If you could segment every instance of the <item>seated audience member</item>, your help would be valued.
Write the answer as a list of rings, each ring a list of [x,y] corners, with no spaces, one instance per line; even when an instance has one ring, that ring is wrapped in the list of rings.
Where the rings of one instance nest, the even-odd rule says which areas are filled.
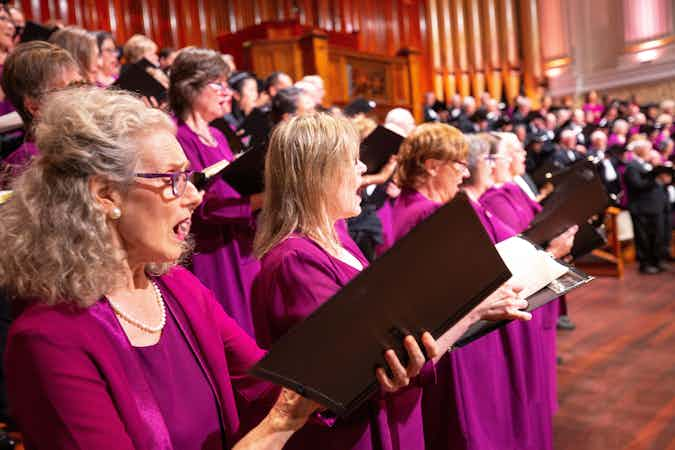
[[[463,108],[462,113],[457,121],[457,127],[464,133],[474,133],[479,131],[478,125],[472,121],[472,119],[477,111],[477,107],[475,99],[470,96],[464,97],[462,104]]]
[[[88,31],[78,27],[69,26],[58,30],[51,35],[48,41],[68,51],[79,66],[81,74],[83,79],[92,84],[96,83],[99,69],[99,51],[96,36]]]
[[[607,135],[598,129],[591,134],[591,144],[588,150],[588,156],[593,158],[604,185],[613,201],[616,201],[621,191],[621,185],[618,174],[617,169],[612,161],[611,155],[607,153]]]
[[[553,156],[553,161],[555,165],[562,168],[570,166],[575,162],[582,159],[585,156],[579,150],[582,146],[577,145],[577,137],[573,130],[565,129],[561,131],[560,139],[560,143]]]
[[[195,243],[195,252],[191,260],[191,268],[199,280],[210,288],[227,313],[246,331],[253,336],[249,299],[251,285],[260,265],[251,252],[255,229],[254,211],[261,207],[262,197],[259,193],[250,197],[242,196],[220,178],[208,188],[203,202],[195,211],[192,218]],[[234,157],[223,134],[208,124],[222,115],[223,105],[227,100],[227,83],[228,69],[218,53],[212,50],[195,48],[186,48],[179,53],[172,66],[169,99],[171,108],[176,116],[178,128],[177,137],[193,170],[200,170],[223,160],[232,161]]]
[[[663,186],[668,183],[664,175],[654,177],[651,173],[653,166],[646,161],[652,150],[651,142],[644,140],[638,140],[631,143],[633,158],[626,166],[624,177],[628,198],[628,208],[631,214],[635,237],[636,257],[640,264],[640,273],[647,274],[655,274],[664,270],[662,263],[664,230],[665,223],[664,214],[668,206],[667,193]]]
[[[96,34],[97,43],[101,62],[99,70],[97,74],[96,84],[101,87],[107,87],[113,84],[119,75],[119,52],[117,46],[111,33],[104,31],[98,31]]]
[[[44,41],[32,41],[24,44],[20,44],[5,62],[2,78],[2,87],[9,100],[14,104],[25,125],[26,132],[24,143],[2,161],[3,165],[9,166],[9,174],[10,178],[16,177],[39,151],[34,141],[33,131],[34,121],[39,116],[44,98],[49,92],[63,88],[72,82],[81,81],[80,67],[66,50]]]
[[[435,111],[434,107],[436,103],[436,95],[432,92],[426,92],[424,96],[424,103],[423,107],[424,117],[424,122],[439,122],[439,114]]]
[[[0,239],[7,244],[0,254],[0,285],[6,286],[22,311],[10,328],[7,350],[7,381],[11,409],[27,448],[148,449],[281,449],[292,433],[301,427],[317,405],[293,393],[247,376],[247,371],[264,353],[223,311],[209,290],[176,263],[188,247],[186,240],[190,227],[190,214],[199,204],[202,196],[189,181],[189,164],[175,138],[175,126],[165,114],[128,94],[94,88],[82,88],[52,94],[42,109],[35,137],[42,156],[16,181],[15,194],[2,208]]]
[[[341,221],[359,213],[360,198],[357,193],[365,167],[359,160],[359,137],[350,122],[325,114],[317,113],[296,117],[278,126],[271,136],[265,167],[265,207],[260,216],[260,224],[255,243],[256,253],[262,257],[262,269],[254,284],[252,299],[257,340],[264,347],[269,347],[294,325],[303,320],[365,268],[368,263],[340,225]],[[322,428],[309,424],[289,440],[286,449],[305,449],[314,448],[342,450],[424,449],[419,406],[419,387],[411,386],[397,394],[388,394],[371,400],[349,418],[338,420],[333,429]],[[437,348],[447,348],[476,317],[493,318],[509,314],[510,308],[523,307],[513,292],[505,294],[503,290],[487,300],[435,343],[426,332],[422,339],[430,357],[437,358]],[[406,337],[406,346],[413,357],[407,372],[414,376],[423,365],[415,341]],[[434,368],[428,362],[423,369],[418,383],[427,383]],[[378,371],[381,380],[385,372]]]

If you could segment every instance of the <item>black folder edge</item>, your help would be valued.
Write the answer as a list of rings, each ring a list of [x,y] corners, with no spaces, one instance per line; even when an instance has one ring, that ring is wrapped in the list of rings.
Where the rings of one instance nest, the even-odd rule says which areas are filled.
[[[150,97],[154,97],[158,103],[162,103],[168,97],[168,90],[145,69],[150,68],[156,68],[151,62],[144,58],[137,62],[129,65],[126,72],[121,75],[112,85],[115,88],[135,93],[142,96]]]
[[[252,375],[291,389],[301,395],[315,400],[322,404],[341,417],[347,417],[377,391],[379,385],[373,374],[373,382],[348,404],[338,403],[311,387],[302,385],[299,381],[283,376],[260,367],[260,363],[266,358],[264,357],[248,371]],[[421,349],[424,348],[421,342],[421,336],[424,331],[428,331],[436,340],[485,299],[494,292],[504,283],[510,279],[512,274],[502,261],[504,272],[496,274],[493,282],[480,291],[478,295],[466,302],[459,312],[442,322],[440,326],[433,330],[422,330],[412,333]],[[430,220],[451,203],[448,203],[432,214],[415,227],[395,244],[396,245],[411,239],[416,235],[424,231],[421,226]],[[395,352],[400,361],[405,365],[407,360],[407,354],[401,341],[396,345],[391,347]],[[350,282],[351,284],[361,277],[367,276],[367,274],[377,262],[377,260],[365,269]],[[312,318],[321,310],[322,305],[309,315],[305,320]],[[468,202],[467,196],[463,193],[459,193],[456,198]],[[297,333],[299,329],[297,325],[288,331],[288,335]],[[486,230],[481,226],[481,232],[489,239]],[[332,298],[323,304],[330,303]],[[476,214],[476,220],[480,221]]]
[[[377,173],[384,167],[391,156],[397,154],[401,145],[405,138],[397,133],[379,124],[362,142],[360,148],[360,158],[367,167],[366,174],[373,174]],[[388,141],[398,141],[398,145],[391,148],[382,148],[374,145],[379,138]]]
[[[263,192],[264,190],[264,167],[267,150],[267,147],[254,147],[239,156],[220,172],[220,177],[241,195],[246,196]],[[237,178],[237,175],[244,175],[243,180]],[[254,164],[257,160],[260,164]],[[256,166],[254,169],[252,165]]]
[[[527,298],[528,306],[525,311],[531,312],[549,303],[557,298],[590,282],[596,278],[589,275],[575,267],[557,260],[557,262],[568,267],[569,271],[543,288]],[[480,320],[470,326],[463,336],[459,338],[453,346],[453,348],[461,348],[490,333],[512,322],[514,320],[507,320],[494,322],[492,321]],[[571,278],[573,279],[573,284],[554,290],[551,285],[554,287]]]
[[[602,206],[597,209],[592,215],[581,220],[566,220],[565,226],[553,226],[551,217],[555,216],[555,211],[560,210],[564,210],[570,206],[570,202],[567,202],[557,208],[549,211],[544,204],[544,209],[536,216],[532,224],[523,234],[524,236],[538,245],[544,245],[544,243],[554,238],[571,226],[576,225],[581,226],[593,216],[603,213],[610,204],[610,199],[594,165],[587,160],[579,161],[579,166],[572,166],[578,169],[583,169],[585,165],[588,170],[592,169],[595,176],[594,182],[597,186],[604,193],[606,198]],[[566,182],[561,184],[559,189],[564,189],[573,182],[569,178]],[[542,235],[542,239],[536,239],[530,237],[537,236]],[[547,233],[540,232],[543,227]],[[558,195],[555,191],[550,195]],[[571,169],[566,172],[571,174]],[[578,191],[573,192],[578,194]]]

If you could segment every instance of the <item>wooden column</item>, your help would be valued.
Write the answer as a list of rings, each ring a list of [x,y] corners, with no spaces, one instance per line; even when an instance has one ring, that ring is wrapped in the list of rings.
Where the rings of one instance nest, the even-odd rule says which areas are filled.
[[[446,101],[449,101],[456,93],[455,65],[454,60],[453,37],[453,31],[450,8],[450,0],[439,0],[438,10],[440,26],[440,36],[442,68],[443,72],[442,75],[444,92]]]
[[[483,45],[487,85],[487,89],[491,97],[498,100],[501,99],[502,93],[501,61],[500,42],[498,20],[498,0],[482,0]]]
[[[302,55],[303,67],[304,75],[311,75],[315,74],[320,76],[324,80],[330,80],[327,35],[318,32],[306,35],[301,38],[299,42]],[[332,100],[328,94],[329,90],[325,90],[327,94],[324,100],[325,104],[330,104]]]
[[[408,48],[404,48],[399,51],[397,55],[405,57],[408,62],[408,77],[409,83],[410,101],[412,105],[412,113],[417,123],[423,122],[423,100],[421,91],[420,66],[420,52],[416,50]]]
[[[467,0],[466,11],[468,38],[468,43],[470,59],[470,72],[472,88],[472,92],[475,98],[480,101],[481,94],[485,91],[485,83],[484,62],[482,44],[484,36],[481,30],[480,0]]]
[[[470,95],[470,84],[468,60],[468,53],[466,35],[464,0],[451,0],[451,13],[454,34],[455,56],[455,73],[458,90],[461,96],[465,97]]]
[[[441,59],[441,49],[439,27],[438,0],[427,0],[427,5],[426,9],[427,15],[428,33],[430,37],[431,62],[432,66],[432,75],[433,91],[438,99],[443,99],[443,71]]]
[[[520,8],[520,20],[521,26],[524,58],[523,63],[524,85],[525,95],[531,99],[534,108],[538,107],[541,96],[541,89],[540,85],[543,75],[542,69],[541,46],[538,16],[538,0],[520,0],[519,4]]]
[[[516,16],[516,9],[515,0],[500,0],[499,4],[500,32],[500,38],[502,43],[501,54],[501,63],[502,75],[504,82],[504,88],[506,92],[506,99],[510,103],[519,95],[520,85],[520,65],[518,43],[518,32]]]

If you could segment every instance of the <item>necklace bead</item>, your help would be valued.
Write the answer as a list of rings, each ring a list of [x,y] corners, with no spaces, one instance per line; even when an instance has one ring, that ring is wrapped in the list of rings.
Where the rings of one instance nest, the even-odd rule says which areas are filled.
[[[160,290],[156,283],[151,280],[153,288],[154,295],[160,310],[160,319],[159,324],[155,326],[149,325],[145,322],[132,317],[121,309],[119,304],[108,297],[107,299],[116,315],[130,324],[148,333],[158,333],[162,331],[166,323],[166,310],[163,298]]]

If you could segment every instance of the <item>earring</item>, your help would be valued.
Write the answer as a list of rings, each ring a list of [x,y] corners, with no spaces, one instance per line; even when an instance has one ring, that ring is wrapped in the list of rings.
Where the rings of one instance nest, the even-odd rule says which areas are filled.
[[[120,209],[121,208],[115,207],[110,211],[109,216],[112,220],[116,220],[120,218],[122,213]]]

